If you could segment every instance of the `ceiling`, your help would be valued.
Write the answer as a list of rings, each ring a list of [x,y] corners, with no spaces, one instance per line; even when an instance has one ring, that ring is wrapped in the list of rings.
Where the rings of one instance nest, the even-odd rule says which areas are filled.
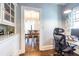
[[[27,6],[25,5],[30,6],[40,8],[45,5],[55,5],[55,4],[63,6],[67,4],[68,3],[19,3],[19,5]]]
[[[63,6],[67,4],[68,3],[56,3]]]

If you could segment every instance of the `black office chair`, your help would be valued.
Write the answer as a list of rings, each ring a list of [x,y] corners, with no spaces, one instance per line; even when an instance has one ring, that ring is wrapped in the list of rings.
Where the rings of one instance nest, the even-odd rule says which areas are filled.
[[[58,53],[54,55],[65,55],[65,53],[69,53],[67,54],[72,53],[74,53],[72,52],[76,49],[74,49],[75,45],[74,46],[70,46],[66,41],[66,36],[63,34],[62,34],[64,31],[64,29],[60,28],[55,28],[54,30],[53,37],[54,35],[55,47],[55,51]]]

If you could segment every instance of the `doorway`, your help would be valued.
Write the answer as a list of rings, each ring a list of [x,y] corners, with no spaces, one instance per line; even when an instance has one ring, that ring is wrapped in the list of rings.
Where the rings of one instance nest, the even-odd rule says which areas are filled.
[[[21,26],[21,34],[22,36],[21,36],[21,39],[24,39],[24,41],[22,40],[23,42],[21,44],[22,47],[24,43],[25,43],[24,47],[21,48],[25,49],[24,52],[28,52],[29,53],[29,50],[39,49],[39,37],[40,37],[39,35],[40,35],[40,10],[36,8],[32,8],[32,7],[25,7],[23,6],[23,10],[22,11],[23,11],[23,14],[22,15],[23,15],[22,21],[21,21],[21,24],[22,26]],[[25,41],[25,42],[24,41]],[[24,42],[24,43],[23,43]]]

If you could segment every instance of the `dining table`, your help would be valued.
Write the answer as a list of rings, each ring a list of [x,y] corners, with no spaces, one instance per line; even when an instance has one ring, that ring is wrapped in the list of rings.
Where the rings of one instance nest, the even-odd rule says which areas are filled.
[[[29,33],[27,34],[25,34],[25,39],[26,37],[28,44],[31,39],[31,45],[32,47],[36,46],[36,41],[39,40],[39,30],[28,30]]]

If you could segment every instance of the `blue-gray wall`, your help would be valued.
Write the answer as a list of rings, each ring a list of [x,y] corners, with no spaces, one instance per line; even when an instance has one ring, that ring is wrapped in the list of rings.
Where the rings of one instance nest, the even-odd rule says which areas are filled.
[[[41,27],[42,32],[40,33],[42,33],[42,37],[40,43],[41,41],[40,45],[42,46],[46,46],[53,45],[53,29],[56,27],[58,27],[58,15],[59,17],[58,12],[58,6],[56,4],[52,4],[52,5],[47,4],[41,7],[42,12],[40,13],[42,13],[41,17],[41,21],[42,27],[41,25],[42,29]]]
[[[53,30],[55,27],[61,27],[61,21],[62,21],[62,17],[61,17],[61,6],[58,5],[57,4],[50,4],[48,3],[48,4],[43,4],[41,3],[41,4],[40,3],[38,4],[38,3],[27,3],[27,4],[24,4],[22,3],[22,4],[18,4],[18,7],[17,7],[17,18],[18,19],[17,22],[18,22],[17,28],[18,30],[17,31],[18,34],[21,30],[20,29],[21,27],[20,27],[20,24],[21,24],[21,6],[26,6],[26,7],[34,7],[34,8],[37,8],[41,10],[41,15],[40,15],[40,23],[41,23],[40,25],[41,25],[41,29],[40,30],[41,32],[40,33],[41,34],[41,37],[40,37],[40,48],[45,49],[43,47],[46,47],[50,49],[50,48],[53,48],[52,44],[53,45]],[[19,22],[18,21],[19,21]],[[21,34],[21,33],[20,33]]]

